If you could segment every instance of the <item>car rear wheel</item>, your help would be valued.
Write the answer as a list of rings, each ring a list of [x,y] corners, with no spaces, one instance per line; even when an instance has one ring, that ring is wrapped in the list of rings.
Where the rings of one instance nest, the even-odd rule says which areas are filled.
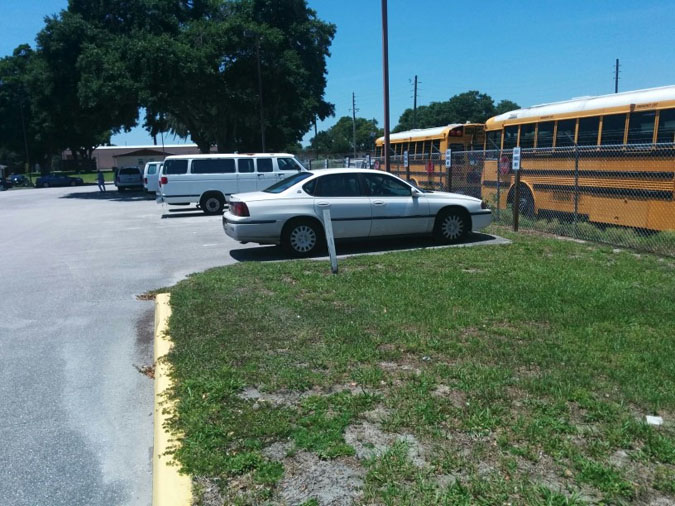
[[[305,257],[310,256],[318,252],[321,248],[323,244],[321,237],[321,230],[317,223],[306,219],[297,219],[288,224],[284,229],[282,240],[282,245],[287,252],[296,257]]]
[[[434,236],[437,241],[445,244],[457,242],[464,238],[469,231],[469,220],[465,212],[455,209],[448,209],[440,212],[437,217],[434,229]]]
[[[211,193],[213,194],[207,194],[202,197],[200,201],[200,207],[204,213],[209,214],[217,214],[222,213],[225,203],[225,199],[219,194]]]

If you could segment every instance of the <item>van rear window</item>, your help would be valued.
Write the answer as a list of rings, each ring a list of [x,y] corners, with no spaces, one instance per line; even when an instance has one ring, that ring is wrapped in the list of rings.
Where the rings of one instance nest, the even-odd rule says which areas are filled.
[[[140,173],[139,169],[135,168],[124,168],[120,169],[119,173],[123,175],[139,175]]]
[[[187,167],[188,161],[183,159],[179,159],[177,160],[167,160],[164,162],[163,173],[165,175],[187,174]]]
[[[191,173],[196,174],[206,174],[229,173],[235,173],[234,159],[220,158],[222,159],[196,159],[192,161],[191,169]]]

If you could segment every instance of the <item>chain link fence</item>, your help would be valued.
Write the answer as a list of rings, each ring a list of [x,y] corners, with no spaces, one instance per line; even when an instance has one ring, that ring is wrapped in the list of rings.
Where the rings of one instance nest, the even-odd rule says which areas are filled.
[[[514,207],[517,201],[519,229],[530,229],[675,257],[675,144],[658,144],[601,146],[574,146],[521,150],[521,169],[517,176],[512,169],[512,150],[452,151],[450,164],[442,153],[406,157],[402,155],[390,156],[391,172],[426,189],[449,191],[481,198],[491,206],[496,224],[512,226],[514,221]],[[312,160],[312,168],[363,167],[384,169],[384,159],[369,155],[360,155],[356,159],[347,156]]]

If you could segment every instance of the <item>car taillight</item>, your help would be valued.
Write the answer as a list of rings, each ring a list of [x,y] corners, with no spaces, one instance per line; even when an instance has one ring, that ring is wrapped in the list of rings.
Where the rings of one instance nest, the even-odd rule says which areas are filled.
[[[250,216],[249,210],[247,206],[244,202],[231,202],[229,208],[230,211],[233,215],[245,217]]]
[[[147,178],[144,178],[144,182],[146,185],[148,181]]]
[[[168,183],[168,178],[164,176],[162,176],[160,182],[160,184],[164,185]]]

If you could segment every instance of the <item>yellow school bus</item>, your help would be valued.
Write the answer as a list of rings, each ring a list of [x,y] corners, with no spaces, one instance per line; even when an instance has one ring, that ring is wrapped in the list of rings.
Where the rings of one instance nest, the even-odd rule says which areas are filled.
[[[480,196],[480,168],[472,164],[470,152],[482,152],[485,136],[483,124],[468,123],[464,124],[451,124],[446,126],[422,129],[417,129],[390,134],[390,160],[391,172],[424,188],[442,189],[476,196]],[[384,169],[383,158],[384,136],[376,139],[376,158],[380,161],[379,168]],[[445,156],[447,148],[452,150],[453,165],[446,169]],[[408,167],[405,166],[405,152],[408,156]]]
[[[675,86],[661,87],[593,97],[585,97],[511,111],[487,120],[485,130],[485,157],[482,184],[482,198],[503,208],[513,202],[515,176],[511,170],[511,150],[517,146],[522,149],[518,208],[527,215],[534,215],[547,211],[554,213],[572,213],[594,223],[658,230],[675,229],[675,203],[672,198],[675,187]]]

